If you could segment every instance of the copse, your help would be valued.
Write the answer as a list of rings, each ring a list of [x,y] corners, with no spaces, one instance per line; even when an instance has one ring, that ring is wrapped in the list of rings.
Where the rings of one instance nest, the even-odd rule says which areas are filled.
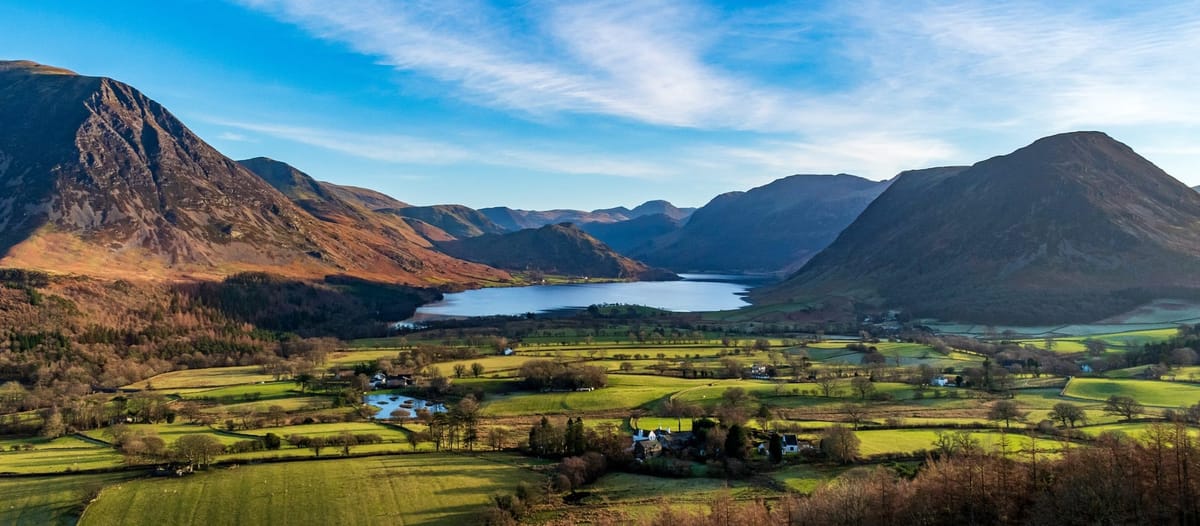
[[[563,364],[550,360],[531,360],[522,365],[518,373],[523,379],[523,384],[526,388],[538,390],[547,389],[564,389],[595,388],[607,386],[607,373],[603,367],[585,365],[579,366],[574,366]]]

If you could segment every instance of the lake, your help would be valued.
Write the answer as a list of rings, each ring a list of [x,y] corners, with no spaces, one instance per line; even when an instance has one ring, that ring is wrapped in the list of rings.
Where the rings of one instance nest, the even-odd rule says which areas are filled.
[[[759,276],[704,274],[681,274],[681,281],[598,283],[489,288],[446,294],[444,300],[419,307],[413,320],[423,320],[450,317],[465,317],[499,315],[520,315],[531,312],[538,313],[564,309],[581,308],[599,304],[625,304],[649,306],[675,312],[734,310],[748,305],[743,296],[751,288],[768,283],[769,279]]]
[[[378,419],[391,419],[393,410],[402,409],[408,413],[405,418],[416,418],[418,410],[425,409],[432,413],[445,413],[448,409],[442,404],[434,404],[418,398],[390,394],[365,395],[364,402],[380,409],[374,417]]]

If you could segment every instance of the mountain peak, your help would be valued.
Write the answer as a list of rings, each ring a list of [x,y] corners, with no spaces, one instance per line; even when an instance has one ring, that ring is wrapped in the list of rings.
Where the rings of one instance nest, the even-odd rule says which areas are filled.
[[[1200,290],[1200,279],[1188,270],[1200,264],[1200,196],[1118,141],[1100,132],[1077,132],[1042,138],[1009,154],[994,157],[966,168],[950,167],[910,172],[903,174],[822,252],[782,285],[758,294],[760,301],[789,301],[843,295],[868,306],[908,309],[919,316],[989,323],[1032,323],[1089,322],[1129,308],[1163,290]]]
[[[19,71],[25,73],[47,75],[64,75],[79,76],[76,72],[63,68],[45,65],[29,60],[0,60],[0,72]]]

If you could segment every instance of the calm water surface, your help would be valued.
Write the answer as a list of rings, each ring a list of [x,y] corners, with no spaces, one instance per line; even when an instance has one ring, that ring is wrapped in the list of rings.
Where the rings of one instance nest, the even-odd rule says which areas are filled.
[[[767,283],[763,277],[702,274],[684,274],[682,281],[660,282],[600,283],[476,289],[459,293],[445,294],[445,300],[420,307],[414,319],[500,315],[519,315],[532,312],[539,313],[560,309],[581,308],[597,304],[629,304],[649,306],[676,312],[712,311],[736,309],[750,305],[742,297],[748,289]]]

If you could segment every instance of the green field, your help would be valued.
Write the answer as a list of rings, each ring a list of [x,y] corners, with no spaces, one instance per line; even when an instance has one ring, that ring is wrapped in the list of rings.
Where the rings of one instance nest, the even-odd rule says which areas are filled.
[[[103,487],[138,475],[125,473],[0,479],[0,525],[75,525],[79,514],[88,500]]]
[[[261,373],[262,368],[258,366],[240,366],[234,367],[210,368],[174,371],[158,375],[146,380],[132,384],[125,387],[131,389],[147,389],[164,390],[226,386],[233,385],[251,384],[275,380],[273,376]]]
[[[688,387],[705,384],[698,380],[686,380],[678,378],[643,375],[610,375],[608,387],[588,392],[567,392],[561,393],[521,392],[487,399],[483,405],[483,414],[489,416],[499,416],[553,414],[575,411],[596,411],[627,410],[649,404]]]
[[[1130,396],[1145,406],[1176,407],[1190,406],[1200,402],[1200,385],[1147,380],[1108,379],[1098,378],[1074,378],[1066,388],[1064,394],[1070,397],[1101,401],[1107,400],[1111,396]]]
[[[418,454],[411,455],[249,465],[214,470],[178,479],[142,479],[107,487],[87,510],[79,523],[85,525],[189,525],[214,526],[248,524],[437,524],[460,525],[474,523],[478,511],[493,494],[510,492],[519,481],[538,482],[543,476],[514,464],[523,460],[509,455],[483,455],[479,456]]]
[[[0,473],[35,474],[47,474],[81,470],[102,469],[120,466],[122,458],[116,451],[110,448],[96,445],[73,437],[62,437],[48,443],[32,442],[35,449],[28,451],[12,451],[7,449],[0,453]]]
[[[591,494],[581,502],[587,504],[590,512],[602,510],[617,521],[641,520],[650,519],[667,504],[677,509],[703,509],[719,492],[728,491],[734,499],[749,499],[779,495],[769,490],[752,486],[745,482],[708,478],[673,479],[626,473],[609,473],[587,488]]]
[[[894,453],[909,453],[918,451],[935,449],[934,443],[937,438],[937,431],[930,429],[893,429],[889,430],[874,430],[860,431],[856,433],[861,442],[860,454],[865,457],[876,455]],[[1003,433],[996,431],[971,431],[972,437],[978,440],[981,447],[988,451],[1000,451],[1003,439],[1008,443],[1004,446],[1010,454],[1016,451],[1028,448],[1032,442],[1030,438],[1021,432],[1021,427],[1014,427],[1013,432]],[[1049,440],[1039,440],[1038,445],[1039,451],[1057,451],[1060,447],[1057,443]],[[944,430],[949,433],[957,432],[953,430]]]

